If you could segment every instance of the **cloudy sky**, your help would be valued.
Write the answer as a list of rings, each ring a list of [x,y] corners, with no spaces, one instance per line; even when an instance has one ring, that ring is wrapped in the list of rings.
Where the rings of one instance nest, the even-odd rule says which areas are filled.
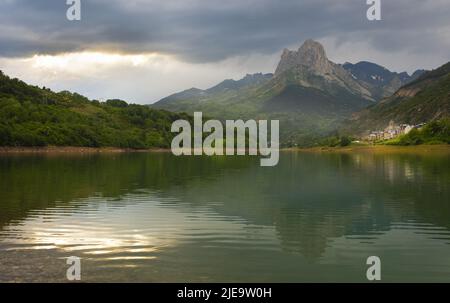
[[[136,103],[152,103],[169,94],[192,87],[207,88],[227,78],[239,79],[247,73],[262,72],[273,72],[283,48],[297,49],[305,39],[312,38],[323,43],[331,60],[340,63],[365,60],[375,62],[395,71],[413,71],[420,68],[435,68],[450,60],[450,0],[382,0],[382,22],[369,22],[366,17],[367,0],[125,0],[81,0],[82,21],[69,22],[66,17],[66,0],[0,0],[0,69],[11,76],[20,78],[32,84],[49,87],[55,90],[72,90],[97,99],[119,98]]]

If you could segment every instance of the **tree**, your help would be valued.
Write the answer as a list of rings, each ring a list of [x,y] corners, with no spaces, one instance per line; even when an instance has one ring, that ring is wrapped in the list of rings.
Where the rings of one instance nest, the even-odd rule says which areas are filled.
[[[342,136],[340,139],[340,146],[345,147],[345,146],[349,146],[351,144],[352,140],[347,136]]]

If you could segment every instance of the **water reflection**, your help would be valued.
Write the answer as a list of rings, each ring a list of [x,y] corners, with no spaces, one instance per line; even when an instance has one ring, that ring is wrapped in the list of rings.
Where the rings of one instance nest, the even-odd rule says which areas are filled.
[[[314,154],[289,152],[283,153],[277,168],[260,168],[258,159],[246,157],[226,158],[176,158],[168,154],[132,154],[43,156],[0,156],[0,262],[10,265],[0,270],[0,281],[24,277],[32,281],[40,279],[29,271],[36,266],[20,259],[36,260],[46,254],[55,258],[63,258],[75,253],[86,259],[88,280],[97,281],[358,281],[364,280],[365,256],[377,254],[391,266],[386,272],[387,280],[398,281],[410,280],[413,273],[424,280],[448,281],[450,276],[450,154],[381,154],[365,153],[343,154]],[[61,270],[49,267],[43,280],[57,280]],[[14,267],[17,272],[14,276],[9,270]],[[118,272],[114,268],[129,269]]]

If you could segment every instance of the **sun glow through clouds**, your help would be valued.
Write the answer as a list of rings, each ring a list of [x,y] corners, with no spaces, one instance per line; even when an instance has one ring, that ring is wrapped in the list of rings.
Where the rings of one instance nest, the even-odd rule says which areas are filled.
[[[68,53],[57,55],[35,55],[28,59],[34,68],[47,69],[81,69],[99,65],[103,66],[120,65],[124,65],[139,66],[163,56],[156,54],[139,54],[135,55],[127,54],[119,54],[96,52],[81,52],[79,53]]]
[[[12,77],[16,77],[33,85],[44,86],[55,91],[67,90],[79,93],[89,98],[102,100],[110,98],[118,98],[134,103],[148,104],[156,101],[168,95],[185,89],[189,87],[208,88],[226,79],[239,79],[247,73],[260,72],[267,72],[274,69],[278,54],[267,56],[262,55],[250,57],[237,57],[214,63],[198,63],[186,62],[176,56],[170,54],[154,52],[140,53],[117,53],[105,51],[86,51],[55,54],[35,54],[29,57],[17,58],[0,57],[0,70]]]

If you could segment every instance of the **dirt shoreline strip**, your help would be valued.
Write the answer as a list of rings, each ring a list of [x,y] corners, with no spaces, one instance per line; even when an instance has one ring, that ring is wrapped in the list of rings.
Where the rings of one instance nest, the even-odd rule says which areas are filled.
[[[288,152],[302,152],[325,153],[341,153],[364,152],[386,153],[387,152],[432,152],[436,151],[443,152],[450,152],[450,145],[428,145],[406,146],[369,145],[371,146],[328,147],[300,148],[288,148],[282,149],[279,151]],[[54,154],[63,153],[115,153],[134,153],[157,152],[163,153],[166,152],[171,152],[171,150],[163,148],[139,149],[120,148],[110,147],[104,147],[100,148],[90,147],[58,147],[53,146],[49,147],[0,147],[0,154],[43,153],[56,153]]]
[[[144,152],[170,152],[170,149],[157,148],[151,149],[131,149],[121,148],[107,147],[103,148],[85,147],[0,147],[0,154],[33,153],[121,153]]]

